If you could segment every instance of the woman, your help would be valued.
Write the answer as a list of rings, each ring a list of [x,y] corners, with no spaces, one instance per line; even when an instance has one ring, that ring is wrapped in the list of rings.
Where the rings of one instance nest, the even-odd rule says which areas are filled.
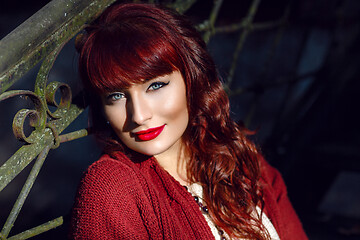
[[[167,9],[144,4],[119,4],[109,7],[87,30],[87,34],[80,42],[79,69],[86,89],[89,94],[92,124],[98,139],[102,142],[106,153],[87,170],[81,182],[74,207],[70,236],[76,239],[278,239],[307,239],[301,225],[286,195],[285,186],[278,172],[265,162],[256,148],[245,136],[246,130],[239,127],[229,116],[229,102],[214,65],[199,34],[184,17]]]

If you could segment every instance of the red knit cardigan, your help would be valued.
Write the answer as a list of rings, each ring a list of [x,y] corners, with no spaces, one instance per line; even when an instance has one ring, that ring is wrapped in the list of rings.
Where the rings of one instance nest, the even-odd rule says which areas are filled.
[[[111,155],[104,155],[96,162],[90,166],[84,175],[79,187],[73,210],[69,235],[71,239],[182,239],[215,239],[197,204],[191,195],[173,177],[160,167],[154,158],[150,158],[144,161],[133,162],[122,153],[118,152]],[[300,222],[287,196],[285,185],[278,171],[261,159],[262,179],[264,190],[265,212],[273,224],[282,240],[300,240],[307,239]]]

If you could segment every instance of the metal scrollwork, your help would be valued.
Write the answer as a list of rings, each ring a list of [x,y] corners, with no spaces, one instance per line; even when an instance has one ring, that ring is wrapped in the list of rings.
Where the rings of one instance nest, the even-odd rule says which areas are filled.
[[[6,239],[18,215],[42,165],[50,148],[57,148],[62,142],[86,136],[88,133],[86,129],[59,136],[62,131],[84,110],[80,107],[72,104],[72,92],[69,85],[60,82],[54,81],[47,83],[49,73],[55,61],[58,54],[65,44],[61,44],[44,60],[37,75],[34,91],[22,90],[14,90],[6,92],[0,95],[0,102],[16,96],[20,96],[32,102],[34,107],[31,109],[21,109],[15,115],[13,121],[13,131],[14,135],[17,139],[26,143],[23,147],[18,150],[13,156],[0,167],[0,191],[19,173],[33,160],[34,156],[39,155],[28,178],[0,234],[0,239]],[[25,239],[28,234],[39,233],[55,227],[61,225],[64,220],[60,217],[28,231],[32,233],[23,233],[13,236],[17,239]],[[29,124],[32,130],[28,135],[24,133],[25,124]],[[50,110],[49,106],[55,107],[54,111]],[[30,150],[31,147],[36,150]],[[58,98],[55,96],[59,93]]]
[[[30,126],[36,129],[40,130],[45,128],[46,114],[46,110],[40,98],[34,93],[30,91],[22,90],[15,90],[13,91],[9,91],[4,93],[0,95],[0,101],[16,96],[24,96],[32,101],[34,105],[35,109],[22,109],[17,112],[13,120],[13,131],[14,135],[18,140],[23,141],[27,143],[33,143],[34,141],[31,136],[27,137],[24,132],[24,124],[27,118],[29,118],[29,122]]]
[[[48,108],[47,111],[48,115],[52,117],[54,119],[60,118],[62,116],[59,114],[59,110],[64,109],[69,109],[71,103],[72,97],[72,93],[70,87],[66,84],[58,82],[50,82],[47,86],[46,88],[45,97],[48,104],[57,108],[55,112],[51,112]],[[55,96],[59,90],[61,94],[61,98],[59,103],[56,101]]]
[[[40,133],[45,131],[46,128],[50,128],[54,138],[54,146],[57,147],[60,143],[58,139],[59,134],[56,128],[51,124],[51,120],[62,118],[61,110],[65,109],[69,109],[72,99],[72,95],[71,88],[67,84],[54,81],[46,85],[50,71],[55,61],[58,54],[64,45],[63,43],[53,51],[43,62],[37,76],[34,92],[26,90],[15,90],[6,92],[0,95],[0,101],[16,96],[22,96],[32,101],[34,105],[34,109],[22,109],[17,112],[13,120],[13,130],[14,136],[19,140],[31,144],[36,141],[39,134],[31,134],[34,132]],[[29,125],[35,130],[28,135],[27,137],[24,131],[24,125],[27,119],[29,120]],[[61,95],[59,103],[55,100],[55,94],[59,91]],[[51,112],[48,105],[56,107],[56,111]]]

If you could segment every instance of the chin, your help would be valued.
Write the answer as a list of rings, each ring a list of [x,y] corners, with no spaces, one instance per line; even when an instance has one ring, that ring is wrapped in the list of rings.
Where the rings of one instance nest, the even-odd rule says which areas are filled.
[[[166,151],[169,147],[165,146],[155,146],[151,144],[148,145],[150,146],[143,147],[145,146],[140,147],[136,146],[132,147],[129,148],[132,149],[132,150],[145,155],[152,156],[160,154]]]

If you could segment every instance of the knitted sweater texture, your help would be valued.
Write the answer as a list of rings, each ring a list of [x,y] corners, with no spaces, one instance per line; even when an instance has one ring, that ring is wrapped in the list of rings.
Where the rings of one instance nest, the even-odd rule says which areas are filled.
[[[104,155],[96,162],[90,166],[82,178],[74,204],[69,237],[73,239],[209,239],[215,239],[197,204],[189,192],[184,188],[169,174],[159,165],[153,157],[145,160],[133,161],[120,152],[116,152],[111,155]],[[282,240],[290,239],[295,240],[307,239],[300,222],[287,197],[285,185],[278,171],[261,159],[262,177],[262,182],[264,189],[265,212],[273,224]]]

